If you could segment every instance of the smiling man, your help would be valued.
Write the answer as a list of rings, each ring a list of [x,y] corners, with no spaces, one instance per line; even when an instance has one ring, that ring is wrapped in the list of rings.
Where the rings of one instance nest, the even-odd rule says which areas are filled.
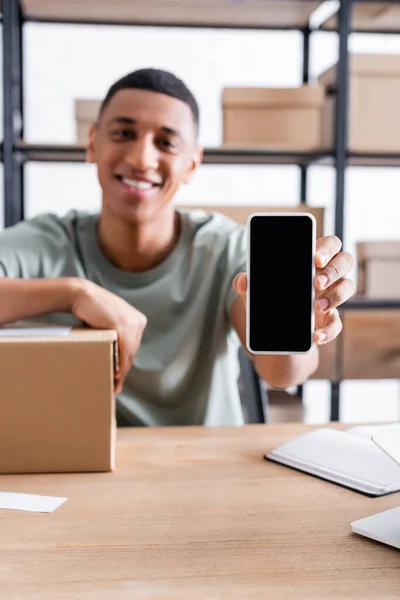
[[[102,192],[102,214],[94,215],[73,211],[63,217],[45,214],[5,230],[0,236],[0,323],[51,314],[52,320],[65,319],[64,313],[93,327],[115,329],[119,335],[120,369],[116,376],[118,422],[128,425],[183,425],[188,424],[227,425],[241,424],[243,420],[237,386],[237,341],[245,342],[246,242],[244,229],[221,215],[175,210],[173,198],[182,184],[189,183],[203,156],[198,143],[199,111],[196,101],[183,82],[165,71],[146,69],[128,75],[113,85],[106,96],[96,122],[91,129],[87,149],[88,160],[96,164]],[[329,236],[317,242],[316,343],[330,343],[338,334],[342,326],[336,307],[355,293],[353,283],[345,277],[354,262],[349,254],[340,252],[340,240]],[[259,375],[275,387],[284,387],[302,383],[318,366],[318,351],[317,347],[309,355],[285,356],[254,356],[254,363]],[[292,291],[295,315],[296,290]]]

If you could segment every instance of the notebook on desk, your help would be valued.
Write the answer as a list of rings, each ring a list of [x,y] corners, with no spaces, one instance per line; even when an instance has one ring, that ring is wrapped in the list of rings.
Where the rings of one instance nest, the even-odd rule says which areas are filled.
[[[370,496],[379,496],[400,491],[400,467],[372,441],[372,436],[382,436],[383,427],[390,429],[392,435],[398,435],[400,440],[400,424],[385,426],[355,427],[345,431],[339,431],[332,428],[324,428],[313,430],[290,441],[278,447],[266,455],[267,459],[305,472],[352,489]]]

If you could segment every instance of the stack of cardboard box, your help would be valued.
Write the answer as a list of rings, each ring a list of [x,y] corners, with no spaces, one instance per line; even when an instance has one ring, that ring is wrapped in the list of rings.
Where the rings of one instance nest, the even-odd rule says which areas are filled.
[[[79,99],[75,101],[76,136],[76,140],[79,145],[84,145],[87,143],[90,126],[97,120],[101,104],[101,100],[89,100]]]
[[[273,149],[305,151],[334,149],[337,68],[335,64],[319,76],[317,85],[306,85],[296,88],[277,89],[273,88],[252,88],[230,87],[224,89],[222,96],[223,118],[223,140],[225,145],[246,146],[262,146]],[[351,151],[358,152],[385,153],[400,152],[400,120],[397,115],[400,102],[400,55],[389,55],[351,54],[349,64],[349,121],[348,146]]]
[[[242,147],[264,147],[274,150],[302,151],[331,150],[334,146],[336,87],[336,64],[318,76],[318,84],[287,88],[255,87],[225,87],[222,94],[223,124],[223,145]],[[400,120],[397,115],[400,102],[400,55],[376,54],[351,54],[349,62],[349,119],[348,146],[351,151],[358,152],[385,153],[400,152]],[[78,99],[75,105],[78,144],[86,144],[90,126],[97,118],[102,101]]]
[[[348,129],[348,149],[354,152],[384,153],[400,152],[400,120],[398,116],[398,108],[400,104],[400,55],[391,55],[351,54],[349,58],[349,96]],[[320,75],[318,82],[325,87],[325,98],[322,110],[321,137],[321,148],[326,149],[333,147],[334,139],[337,69],[336,65]]]
[[[274,88],[249,88],[233,87],[225,88],[222,95],[223,115],[223,144],[239,147],[248,146],[266,146],[271,149],[280,149],[298,151],[310,151],[317,150],[321,143],[320,118],[324,95],[323,86],[303,86],[299,88],[278,89]]]
[[[396,299],[400,299],[400,241],[371,241],[357,243],[358,277],[358,283],[357,288],[359,293],[373,298]]]

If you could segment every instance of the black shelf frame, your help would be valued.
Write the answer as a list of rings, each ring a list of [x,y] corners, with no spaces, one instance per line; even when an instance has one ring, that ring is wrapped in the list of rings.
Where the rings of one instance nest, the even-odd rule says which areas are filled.
[[[263,31],[267,30],[274,31],[299,31],[300,27],[297,25],[278,25],[248,24],[244,25],[232,23],[228,24],[220,22],[216,22],[211,24],[207,22],[185,22],[181,21],[173,23],[158,21],[128,21],[89,20],[83,19],[72,19],[68,18],[58,19],[43,17],[29,17],[28,21],[33,23],[54,24],[89,25],[93,25],[104,26],[102,25],[133,27],[153,27],[164,28],[169,27],[187,29],[210,29],[233,30],[248,30]]]
[[[250,164],[269,165],[296,165],[300,167],[303,179],[301,183],[300,195],[301,203],[306,201],[306,179],[307,167],[314,165],[325,166],[323,165],[335,166],[335,154],[334,150],[308,152],[298,151],[276,151],[263,148],[249,148],[205,147],[203,164],[246,165]],[[26,144],[16,141],[15,150],[22,164],[30,161],[55,163],[59,162],[68,163],[84,162],[86,151],[84,146],[41,144]],[[372,153],[348,151],[346,155],[347,166],[400,168],[400,153]],[[3,144],[0,144],[0,159],[3,154]]]
[[[204,155],[203,164],[234,164],[238,165],[255,164],[291,165],[296,164],[302,168],[314,164],[333,164],[334,156],[333,152],[273,151],[261,148],[248,148],[210,147],[204,149]],[[33,161],[38,162],[84,162],[86,151],[84,146],[77,146],[44,144],[36,145],[18,143],[16,148],[20,157],[23,162]]]
[[[3,118],[4,138],[2,148],[2,155],[4,166],[4,225],[8,226],[24,219],[24,178],[22,158],[16,150],[19,140],[23,138],[23,45],[22,27],[23,19],[20,5],[17,0],[2,0],[3,38]]]
[[[335,143],[333,151],[319,152],[270,151],[265,149],[207,148],[204,155],[204,164],[251,164],[298,165],[300,173],[299,203],[307,204],[308,170],[309,165],[333,165],[336,172],[335,213],[334,234],[343,239],[344,228],[346,170],[349,165],[372,166],[400,166],[400,154],[374,154],[350,152],[347,147],[348,65],[348,38],[352,31],[351,24],[352,4],[363,0],[341,0],[338,13],[338,28],[332,31],[337,33],[339,38],[339,56],[337,74],[337,92]],[[24,166],[28,161],[43,162],[81,162],[85,160],[85,151],[84,147],[22,144],[23,136],[23,24],[27,21],[24,17],[19,0],[2,0],[3,37],[4,109],[4,141],[0,149],[4,164],[4,222],[6,227],[13,225],[24,219]],[[138,26],[181,27],[289,31],[301,31],[303,38],[302,82],[309,83],[310,39],[313,31],[326,31],[322,27],[312,30],[307,26],[300,28],[296,26],[246,26],[218,24],[118,22],[76,20],[36,19],[30,18],[28,22]],[[400,309],[400,301],[364,299],[355,298],[346,303],[340,310],[389,309]],[[340,381],[332,381],[330,419],[335,421],[340,419]],[[337,353],[337,373],[341,372],[342,351]],[[366,34],[377,33],[372,31],[361,31]],[[390,3],[398,3],[400,0],[389,0]],[[399,33],[397,30],[383,33]]]

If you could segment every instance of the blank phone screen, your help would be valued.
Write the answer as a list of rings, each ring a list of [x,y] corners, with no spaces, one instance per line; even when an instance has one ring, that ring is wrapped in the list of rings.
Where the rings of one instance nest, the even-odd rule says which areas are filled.
[[[313,220],[307,216],[282,216],[253,216],[250,221],[249,240],[250,245],[249,254],[249,327],[248,338],[250,349],[255,352],[274,352],[289,353],[309,351],[312,345],[313,251]]]

